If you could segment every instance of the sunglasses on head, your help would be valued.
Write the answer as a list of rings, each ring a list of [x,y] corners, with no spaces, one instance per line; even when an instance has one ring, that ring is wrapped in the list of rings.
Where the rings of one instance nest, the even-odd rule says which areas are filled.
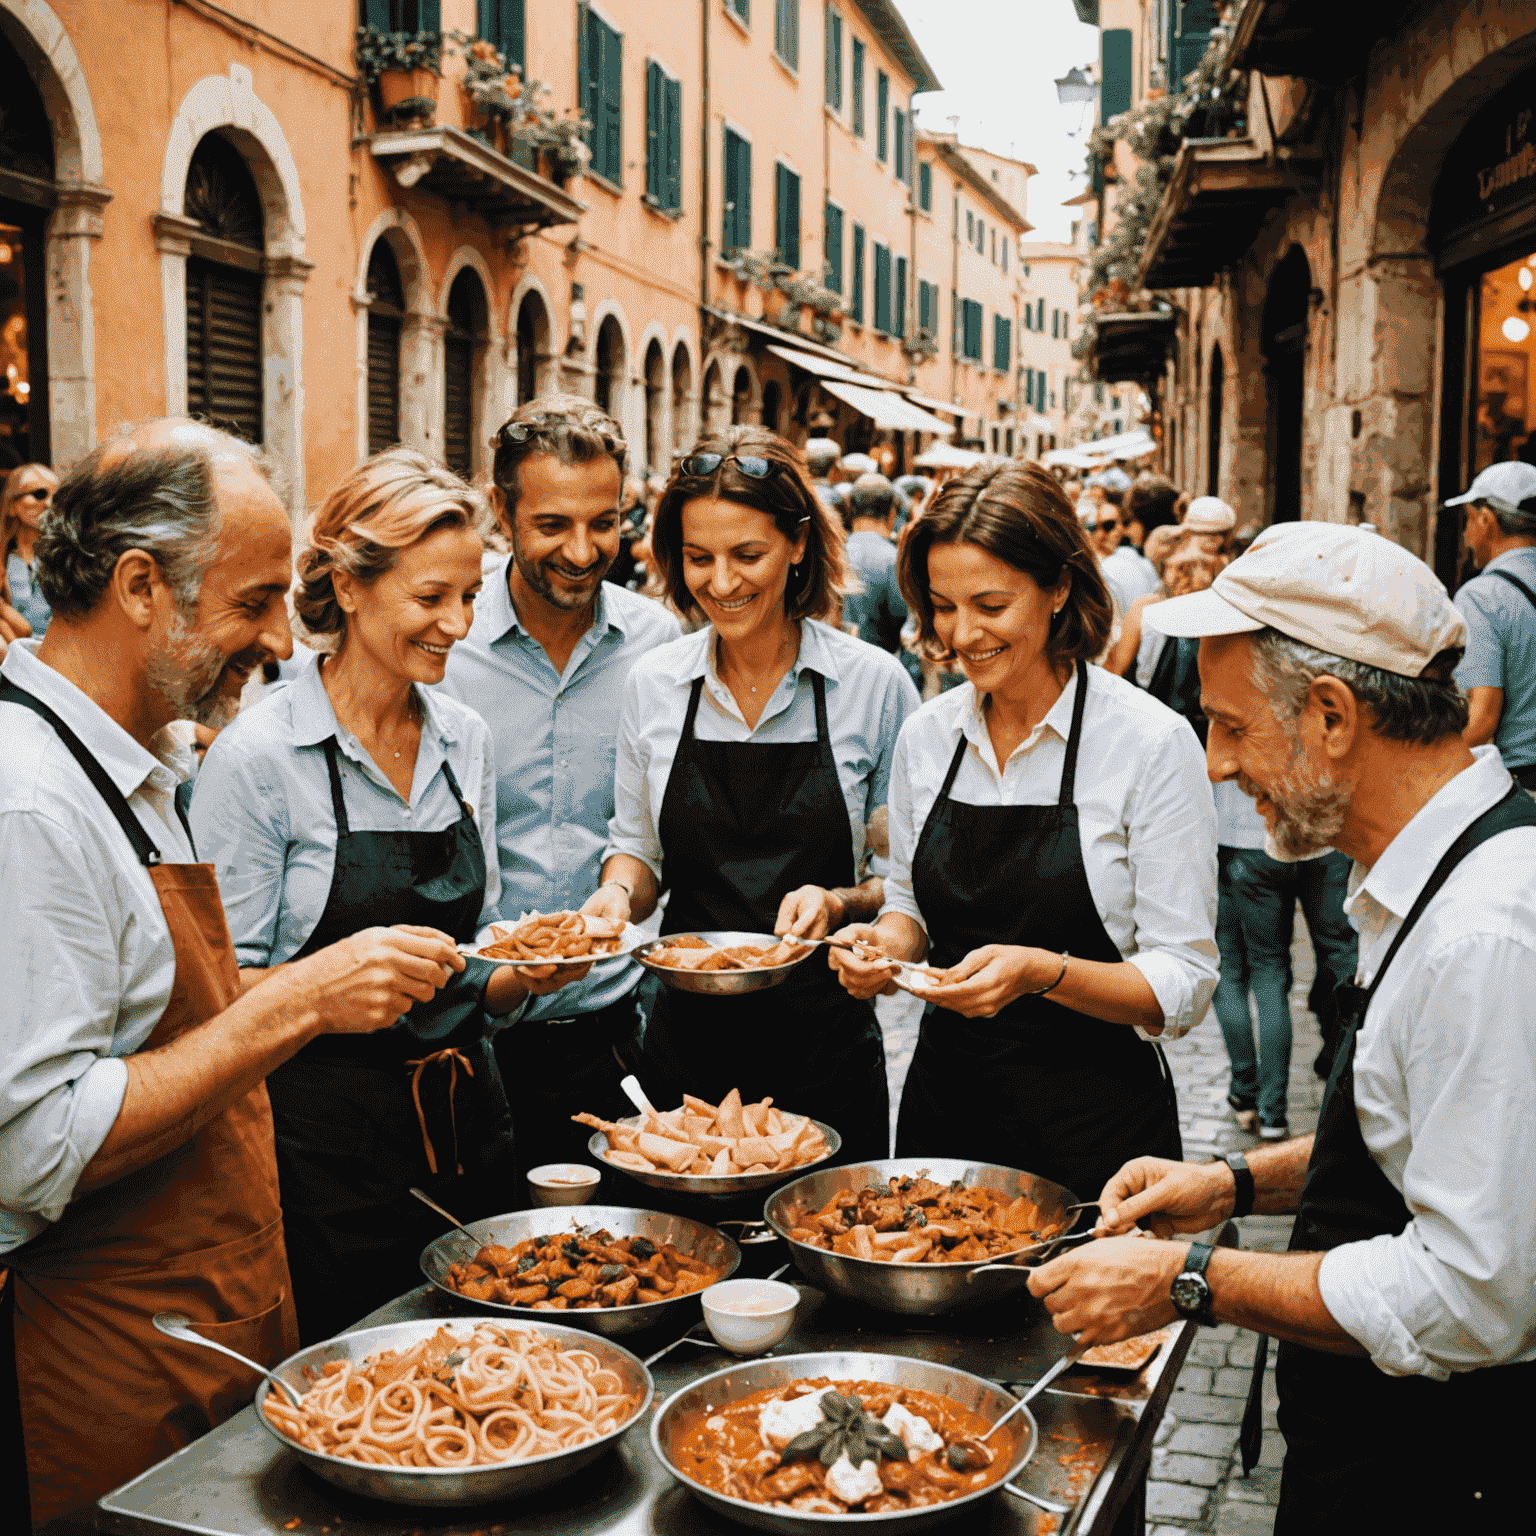
[[[679,473],[691,477],[706,477],[713,474],[726,463],[734,463],[744,476],[756,479],[767,479],[784,467],[778,462],[761,456],[726,454],[715,452],[703,452],[685,456],[679,463]]]
[[[16,499],[35,499],[40,501],[48,499],[52,493],[50,488],[44,487],[27,488],[19,493]]]
[[[573,431],[581,430],[599,438],[606,453],[614,454],[623,444],[608,431],[574,422],[563,416],[550,416],[527,421],[509,422],[503,425],[498,434],[499,443],[525,445],[536,440],[570,435]]]

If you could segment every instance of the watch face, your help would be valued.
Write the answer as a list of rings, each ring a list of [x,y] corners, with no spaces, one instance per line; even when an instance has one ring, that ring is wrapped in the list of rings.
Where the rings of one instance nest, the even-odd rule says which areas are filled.
[[[1192,1315],[1202,1310],[1209,1301],[1210,1293],[1208,1284],[1203,1276],[1186,1272],[1176,1277],[1171,1286],[1171,1300],[1182,1315]]]

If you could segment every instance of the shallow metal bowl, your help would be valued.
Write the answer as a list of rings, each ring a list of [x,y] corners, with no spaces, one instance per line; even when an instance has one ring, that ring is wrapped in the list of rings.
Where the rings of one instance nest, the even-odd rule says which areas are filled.
[[[594,1133],[588,1142],[589,1151],[600,1163],[645,1185],[673,1192],[692,1195],[726,1196],[766,1191],[836,1157],[841,1147],[841,1136],[831,1127],[820,1121],[813,1121],[824,1137],[829,1149],[826,1156],[814,1163],[778,1172],[721,1176],[676,1174],[666,1171],[640,1171],[610,1162],[604,1155],[610,1146],[606,1134],[600,1131]],[[643,1118],[637,1115],[617,1123],[638,1128]]]
[[[466,1224],[478,1247],[493,1243],[510,1247],[524,1239],[605,1228],[616,1237],[644,1237],[659,1245],[670,1240],[680,1252],[724,1271],[719,1279],[729,1279],[741,1263],[741,1250],[735,1241],[708,1224],[686,1217],[622,1207],[585,1205],[544,1208],[512,1213]],[[570,1327],[615,1338],[661,1325],[682,1326],[681,1313],[690,1307],[697,1314],[699,1293],[623,1307],[550,1311],[466,1298],[445,1283],[450,1265],[474,1258],[469,1241],[455,1228],[430,1244],[421,1254],[420,1267],[429,1282],[465,1305],[501,1317],[512,1317],[540,1326],[551,1317]]]
[[[991,1189],[1011,1198],[1020,1194],[1039,1207],[1045,1223],[1063,1222],[1063,1235],[1073,1224],[1065,1208],[1076,1203],[1077,1197],[1063,1186],[1024,1171],[997,1165],[936,1158],[906,1158],[814,1171],[775,1192],[764,1204],[764,1220],[789,1243],[791,1259],[807,1280],[820,1289],[894,1313],[906,1315],[937,1315],[980,1305],[1022,1291],[1029,1271],[1021,1266],[1014,1275],[1005,1268],[1010,1256],[954,1264],[894,1263],[832,1253],[789,1238],[793,1211],[815,1212],[840,1192],[886,1186],[888,1179],[924,1174],[943,1185],[959,1179],[964,1185]],[[1051,1249],[1033,1251],[1023,1263],[1043,1263]],[[1026,1296],[1020,1300],[1038,1306]]]
[[[696,937],[717,948],[748,944],[771,947],[783,941],[780,937],[769,934],[738,931],[697,931],[690,934],[665,935],[633,950],[633,958],[675,990],[710,995],[740,995],[775,986],[784,981],[793,969],[804,962],[815,951],[809,947],[800,958],[776,966],[730,971],[701,972],[682,970],[653,963],[649,957],[652,951],[676,942],[679,938]]]
[[[574,1328],[547,1323],[540,1316],[535,1330],[563,1347],[587,1350],[621,1375],[627,1391],[639,1394],[639,1408],[622,1426],[575,1448],[515,1462],[461,1469],[407,1468],[367,1465],[299,1446],[268,1420],[262,1408],[273,1386],[264,1378],[253,1399],[257,1419],[284,1448],[302,1459],[315,1473],[341,1489],[391,1503],[436,1507],[472,1505],[529,1494],[566,1478],[601,1455],[645,1415],[654,1395],[653,1379],[641,1361],[624,1348]],[[478,1325],[511,1326],[506,1318],[477,1317],[460,1319],[400,1322],[356,1331],[301,1350],[276,1368],[274,1374],[303,1394],[328,1362],[362,1360],[383,1351],[406,1349],[444,1327],[463,1339]]]
[[[1022,1431],[1007,1475],[988,1487],[936,1505],[890,1513],[828,1515],[768,1507],[719,1493],[693,1480],[679,1468],[671,1452],[681,1418],[690,1413],[718,1408],[759,1391],[805,1379],[872,1380],[944,1396],[992,1422],[1014,1405],[1017,1399],[985,1379],[947,1366],[896,1355],[832,1352],[792,1355],[740,1363],[695,1382],[672,1395],[658,1409],[651,1426],[651,1445],[665,1469],[687,1490],[711,1508],[740,1523],[789,1536],[803,1536],[808,1530],[829,1526],[856,1528],[862,1532],[910,1532],[953,1519],[959,1511],[996,1495],[1029,1462],[1038,1442],[1038,1427],[1028,1407],[1015,1415]]]

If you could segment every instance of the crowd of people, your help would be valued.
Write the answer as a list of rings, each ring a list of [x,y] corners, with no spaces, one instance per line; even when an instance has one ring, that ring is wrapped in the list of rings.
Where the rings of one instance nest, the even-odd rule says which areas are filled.
[[[1033,1273],[1061,1330],[1103,1343],[1178,1317],[1235,1322],[1282,1339],[1283,1529],[1343,1530],[1378,1511],[1396,1465],[1424,1508],[1485,1515],[1512,1491],[1512,1456],[1416,1461],[1424,1413],[1455,1406],[1463,1435],[1513,1451],[1517,1395],[1536,1369],[1536,1223],[1514,1189],[1536,1146],[1536,1033],[1525,1010],[1536,952],[1536,469],[1496,464],[1461,497],[1477,576],[1452,599],[1423,562],[1368,529],[1321,522],[1255,530],[1227,503],[1112,470],[1070,487],[1034,462],[995,460],[936,483],[815,436],[802,449],[756,425],[706,434],[662,478],[634,481],[620,426],[586,398],[544,396],[500,426],[484,492],[406,448],[370,457],[329,489],[298,549],[259,452],[206,424],[168,419],[110,439],[58,481],[38,464],[13,471],[0,502],[0,859],[9,909],[0,931],[0,1257],[11,1384],[0,1382],[1,1433],[37,1528],[85,1518],[94,1500],[239,1407],[247,1374],[151,1334],[150,1315],[169,1307],[245,1355],[274,1362],[414,1286],[419,1251],[439,1230],[413,1185],[467,1220],[508,1210],[531,1165],[584,1155],[573,1113],[625,1114],[620,1078],[635,1070],[657,1104],[741,1090],[835,1125],[850,1163],[890,1153],[886,1056],[873,1002],[924,961],[922,1029],[897,1113],[895,1153],[1021,1166],[1099,1201],[1105,1238]],[[644,986],[632,961],[524,969],[461,954],[488,923],[565,909],[674,934],[721,929],[841,940],[772,990],[725,999]],[[1230,1109],[1257,1147],[1187,1166],[1164,1050],[1214,1006],[1231,1059]],[[1298,899],[1317,953],[1327,1095],[1317,1137],[1289,1136],[1291,926]],[[1290,1256],[1123,1240],[1137,1222],[1165,1236],[1300,1205]]]

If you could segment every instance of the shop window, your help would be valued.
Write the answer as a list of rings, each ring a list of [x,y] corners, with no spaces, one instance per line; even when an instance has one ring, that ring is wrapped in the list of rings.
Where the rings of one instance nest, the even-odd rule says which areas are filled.
[[[377,240],[371,253],[366,280],[369,303],[367,319],[368,452],[373,455],[400,442],[400,348],[405,302],[398,266],[386,240]]]
[[[1524,255],[1481,275],[1477,293],[1476,366],[1471,382],[1473,398],[1470,478],[1491,464],[1510,459],[1536,463],[1536,413],[1531,403],[1532,365],[1536,345],[1536,254]]]
[[[581,61],[580,83],[582,112],[591,124],[589,171],[618,187],[623,181],[622,108],[622,37],[585,4],[578,8],[578,54]]]

